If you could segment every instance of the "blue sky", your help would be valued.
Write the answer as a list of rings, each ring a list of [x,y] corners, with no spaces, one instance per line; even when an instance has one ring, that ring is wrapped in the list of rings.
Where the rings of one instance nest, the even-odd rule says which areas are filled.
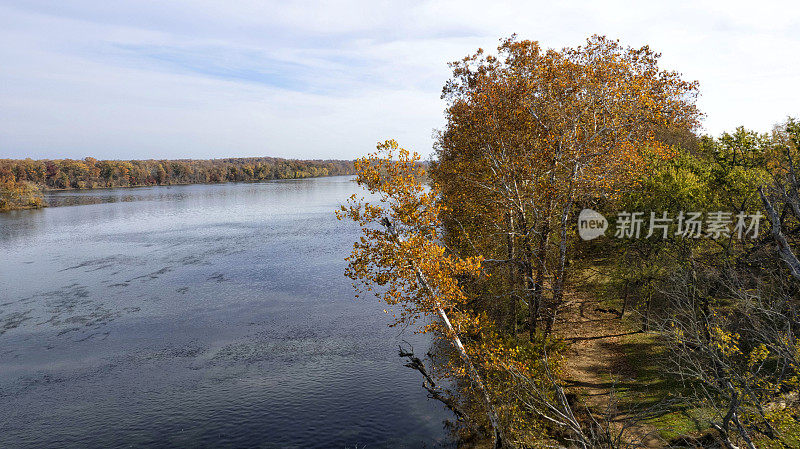
[[[444,105],[438,94],[449,73],[446,63],[481,48],[494,49],[500,38],[514,33],[552,47],[579,45],[591,33],[605,34],[635,46],[647,44],[663,54],[663,64],[701,82],[700,108],[706,113],[705,130],[714,134],[742,125],[764,131],[788,115],[800,116],[800,7],[790,2],[735,2],[669,1],[661,5],[615,2],[505,2],[439,1],[409,2],[373,1],[316,2],[147,0],[88,1],[0,0],[0,158],[202,158],[264,155],[300,158],[353,158],[372,150],[377,141],[392,138],[427,155],[431,151],[433,129],[442,127]]]

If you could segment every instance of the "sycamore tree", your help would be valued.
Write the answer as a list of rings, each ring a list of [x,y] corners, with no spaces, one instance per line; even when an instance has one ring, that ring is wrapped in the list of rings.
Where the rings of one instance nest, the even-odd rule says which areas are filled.
[[[539,322],[544,322],[545,332],[549,334],[565,289],[571,218],[577,205],[599,199],[615,199],[628,185],[640,178],[653,160],[669,158],[676,154],[661,136],[695,130],[700,116],[696,108],[697,83],[683,80],[679,73],[659,68],[659,54],[646,47],[635,49],[598,35],[592,37],[582,46],[558,50],[542,48],[537,42],[512,38],[503,41],[496,56],[479,52],[453,64],[453,77],[444,88],[443,97],[448,100],[447,125],[437,140],[437,160],[432,171],[433,178],[441,184],[447,209],[448,238],[466,252],[515,266],[507,271],[510,289],[522,291],[521,299],[528,306],[530,335],[533,340]],[[546,289],[551,292],[547,301],[543,296]]]
[[[502,447],[504,439],[495,405],[459,336],[461,328],[478,326],[480,318],[463,312],[467,299],[458,283],[458,277],[478,275],[481,258],[461,258],[447,253],[441,242],[439,219],[442,206],[436,188],[426,189],[420,182],[425,170],[417,164],[421,156],[409,152],[391,140],[378,146],[378,152],[356,160],[357,182],[380,199],[376,203],[371,203],[355,195],[337,213],[338,219],[349,218],[361,225],[363,236],[354,245],[346,275],[355,281],[354,286],[361,292],[372,292],[392,307],[398,324],[414,324],[422,317],[437,316],[441,319],[424,325],[423,332],[436,329],[452,342],[462,361],[454,371],[470,380],[485,403],[487,416],[492,427],[496,447]]]

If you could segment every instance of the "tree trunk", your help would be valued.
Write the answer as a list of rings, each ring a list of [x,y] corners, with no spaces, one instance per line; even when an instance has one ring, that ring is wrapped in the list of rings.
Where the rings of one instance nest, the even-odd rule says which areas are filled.
[[[445,310],[437,303],[435,307],[437,313],[443,322],[452,341],[468,371],[471,380],[475,385],[483,400],[487,409],[488,418],[493,429],[494,449],[506,448],[504,435],[500,425],[499,416],[496,411],[494,405],[482,380],[465,349]],[[436,292],[431,289],[426,280],[422,272],[416,264],[411,262],[418,281],[421,286],[435,296]],[[395,240],[399,240],[396,230],[391,222],[388,218],[384,218],[381,222]]]
[[[507,257],[510,262],[508,280],[511,293],[509,307],[508,328],[511,335],[516,337],[517,331],[517,305],[518,301],[516,295],[516,276],[519,269],[515,262],[514,239],[513,235],[514,231],[514,220],[512,212],[507,214],[508,223],[507,246]]]
[[[648,288],[647,298],[645,306],[645,311],[643,323],[643,331],[647,333],[650,329],[650,317],[651,307],[652,295],[652,291]]]
[[[763,204],[767,212],[768,218],[771,224],[773,237],[777,245],[777,251],[779,255],[785,262],[794,278],[800,281],[800,261],[793,252],[782,232],[780,219],[772,205],[763,192],[763,188],[759,188],[759,193]]]
[[[620,318],[624,318],[625,313],[627,309],[628,304],[629,290],[629,283],[627,280],[624,282],[623,291],[623,302],[620,314]]]
[[[452,340],[469,372],[473,382],[475,383],[478,391],[481,395],[487,408],[487,412],[490,423],[493,429],[494,448],[497,449],[505,447],[505,441],[503,433],[500,426],[499,417],[484,385],[479,374],[472,363],[458,335],[452,325],[445,311],[441,307],[437,307],[437,312],[451,335]],[[418,272],[418,275],[422,274]]]
[[[550,335],[556,319],[557,311],[562,301],[565,284],[567,249],[567,230],[570,212],[572,205],[571,198],[565,205],[562,213],[560,226],[559,259],[559,263],[554,284],[552,300],[548,307],[548,313],[546,325],[546,335]]]
[[[536,276],[533,285],[533,293],[530,317],[531,322],[530,333],[530,341],[534,340],[542,302],[543,294],[543,286],[546,269],[546,254],[550,231],[549,226],[549,222],[546,218],[543,223],[539,239],[539,246],[536,255]]]
[[[579,162],[575,162],[572,168],[572,172],[571,176],[564,200],[564,206],[561,213],[559,252],[559,263],[554,283],[552,300],[548,310],[546,335],[550,334],[555,323],[557,311],[562,302],[565,285],[567,254],[567,231],[569,218],[575,197],[574,188],[574,184],[579,166]]]

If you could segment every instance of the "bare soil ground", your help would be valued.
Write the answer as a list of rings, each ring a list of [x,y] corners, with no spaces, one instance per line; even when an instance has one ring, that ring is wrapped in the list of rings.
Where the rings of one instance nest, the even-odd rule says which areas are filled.
[[[596,416],[608,415],[614,428],[621,429],[624,422],[630,418],[630,413],[616,393],[621,385],[636,383],[636,372],[626,357],[625,338],[641,332],[632,328],[613,311],[604,310],[598,301],[581,292],[572,293],[566,297],[566,303],[561,311],[554,332],[566,341],[568,346],[565,354],[564,379],[569,391],[577,395],[583,404]],[[630,428],[626,439],[638,442],[649,448],[660,448],[664,445],[657,436],[656,428],[644,423],[637,423]]]

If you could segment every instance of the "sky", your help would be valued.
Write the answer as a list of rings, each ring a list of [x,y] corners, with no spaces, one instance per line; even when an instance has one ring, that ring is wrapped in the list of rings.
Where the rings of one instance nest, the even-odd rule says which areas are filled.
[[[326,2],[170,0],[0,0],[0,158],[69,158],[128,159],[269,156],[308,159],[352,159],[373,150],[377,142],[390,138],[427,156],[432,152],[433,132],[444,125],[444,101],[440,99],[441,87],[451,74],[446,64],[481,49],[495,50],[500,39],[514,33],[553,48],[581,45],[592,33],[606,35],[630,46],[648,45],[663,54],[662,67],[682,72],[686,79],[699,80],[705,132],[715,135],[741,125],[764,132],[788,116],[800,117],[800,4],[790,1],[565,2],[441,1],[334,1]]]

